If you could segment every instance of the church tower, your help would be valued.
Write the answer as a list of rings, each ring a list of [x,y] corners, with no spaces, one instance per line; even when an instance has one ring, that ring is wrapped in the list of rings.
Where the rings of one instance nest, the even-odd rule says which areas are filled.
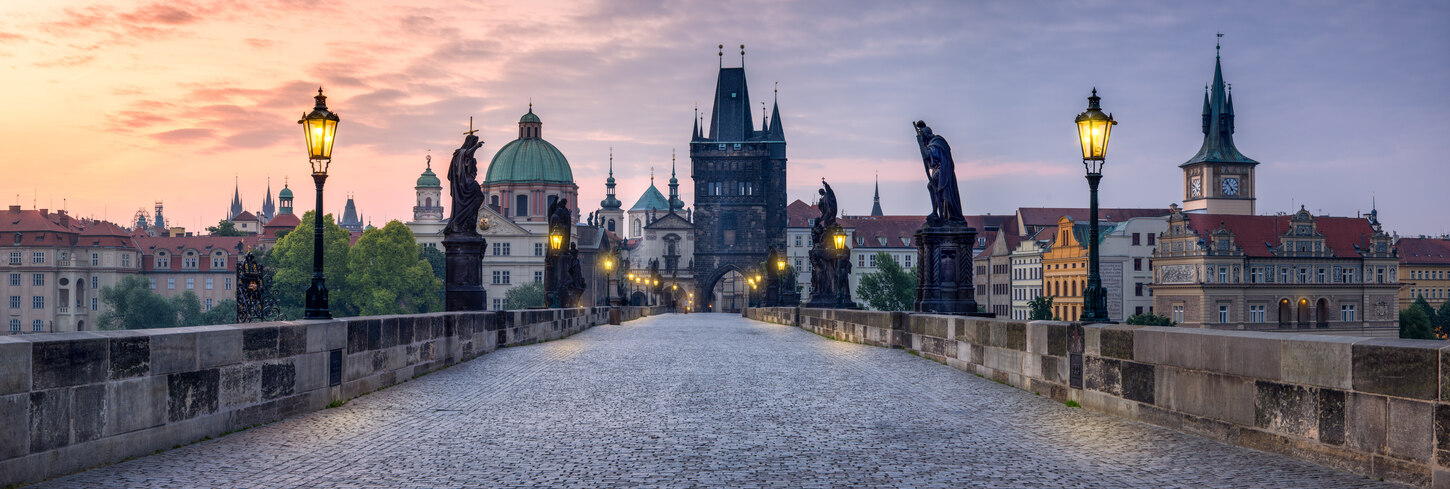
[[[293,194],[285,181],[284,184],[284,189],[279,194],[278,200],[280,205],[280,211],[279,215],[284,214],[293,214]]]
[[[434,222],[443,220],[444,209],[441,205],[441,181],[431,169],[431,154],[425,157],[426,169],[417,180],[415,186],[416,198],[413,221],[418,222]]]
[[[883,216],[884,214],[880,204],[879,185],[879,178],[878,176],[875,184],[875,188],[873,200],[873,207],[871,212],[871,216]]]
[[[1256,188],[1254,174],[1258,162],[1245,156],[1235,148],[1232,136],[1234,132],[1234,112],[1230,87],[1224,83],[1220,58],[1216,54],[1213,84],[1206,91],[1203,104],[1202,127],[1204,138],[1201,148],[1191,159],[1180,165],[1184,173],[1183,210],[1187,212],[1218,214],[1251,215],[1255,213]]]
[[[262,207],[258,216],[262,222],[266,222],[276,215],[276,211],[275,204],[272,197],[272,192],[270,186],[270,178],[268,178],[266,192],[263,200]]]
[[[245,211],[239,193],[239,181],[234,183],[234,196],[229,208],[227,215],[227,220],[231,220]]]
[[[694,181],[694,220],[697,236],[694,251],[694,272],[702,297],[710,297],[716,284],[730,271],[744,272],[759,266],[772,248],[784,246],[786,225],[786,143],[777,103],[770,121],[762,121],[762,131],[754,128],[744,66],[744,51],[742,46],[742,67],[723,68],[723,45],[716,89],[707,132],[697,117],[690,147],[691,175]]]
[[[609,175],[606,181],[606,197],[600,203],[601,208],[598,212],[599,221],[606,231],[612,232],[619,236],[623,236],[625,219],[621,201],[616,197],[616,181],[613,175],[612,164],[613,160],[611,147],[609,158]]]

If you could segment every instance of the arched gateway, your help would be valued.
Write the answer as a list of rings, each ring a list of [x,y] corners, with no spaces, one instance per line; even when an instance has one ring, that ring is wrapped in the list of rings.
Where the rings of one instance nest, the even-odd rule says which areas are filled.
[[[695,310],[721,310],[710,302],[718,283],[732,271],[745,275],[758,271],[772,247],[784,247],[786,230],[786,144],[777,104],[771,116],[757,127],[753,121],[744,68],[725,68],[719,70],[713,107],[706,120],[697,116],[690,146],[691,172],[694,182],[696,240],[694,254],[694,276],[699,278]]]

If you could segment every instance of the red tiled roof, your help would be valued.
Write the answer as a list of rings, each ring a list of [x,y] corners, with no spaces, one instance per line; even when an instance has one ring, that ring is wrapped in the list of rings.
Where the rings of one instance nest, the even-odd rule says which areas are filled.
[[[248,211],[244,211],[234,217],[230,220],[234,222],[243,221],[259,221],[259,219],[253,214]]]
[[[1050,226],[1055,227],[1059,218],[1067,216],[1076,221],[1088,221],[1089,208],[1048,208],[1024,207],[1018,209],[1017,215],[1022,225],[1027,227],[1040,226]],[[1100,221],[1121,222],[1134,217],[1154,217],[1170,215],[1170,210],[1166,208],[1100,208],[1098,213]]]
[[[156,237],[138,236],[133,238],[143,254],[142,263],[142,271],[154,271],[155,255],[158,250],[166,250],[170,256],[169,271],[183,271],[182,253],[189,249],[196,250],[200,254],[197,271],[211,271],[209,253],[216,249],[223,249],[228,254],[227,269],[232,270],[235,265],[237,257],[256,246],[260,237],[253,235],[244,237],[200,236]]]
[[[819,217],[819,211],[814,205],[808,204],[798,199],[786,206],[788,227],[810,227],[809,219]]]
[[[857,247],[878,248],[915,248],[915,243],[910,243],[910,239],[921,227],[924,222],[924,216],[859,216],[861,217],[842,218],[838,220],[841,226],[853,229],[853,235],[865,241],[852,244]],[[881,238],[886,240],[885,244],[881,244]]]
[[[1401,238],[1395,246],[1399,254],[1401,265],[1450,265],[1450,239],[1442,238]]]
[[[1258,216],[1203,214],[1185,214],[1192,229],[1204,240],[1211,240],[1211,233],[1222,225],[1234,234],[1236,244],[1250,257],[1273,257],[1269,246],[1276,247],[1280,246],[1280,236],[1289,230],[1291,215],[1273,216]],[[1336,257],[1358,257],[1355,246],[1366,247],[1375,232],[1366,218],[1334,217],[1314,217],[1319,232],[1325,237],[1325,244]]]
[[[263,238],[276,239],[275,231],[290,230],[294,229],[300,224],[300,220],[295,214],[289,213],[279,214],[274,217],[263,226]]]
[[[43,212],[39,210],[23,210],[16,206],[10,206],[9,211],[0,217],[0,232],[42,232],[73,233],[75,230],[57,223],[54,219],[57,215]]]

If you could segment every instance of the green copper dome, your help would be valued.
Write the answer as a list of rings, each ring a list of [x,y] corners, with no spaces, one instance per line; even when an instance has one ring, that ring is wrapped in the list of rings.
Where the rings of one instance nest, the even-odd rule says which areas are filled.
[[[284,189],[279,192],[279,200],[284,199],[293,199],[293,194],[289,187],[284,186]]]
[[[545,182],[574,183],[571,168],[565,156],[554,146],[539,136],[541,125],[539,118],[530,110],[520,120],[520,137],[504,145],[492,158],[485,176],[485,183],[524,182]]]
[[[441,184],[440,180],[431,170],[431,165],[421,175],[417,180],[416,187],[426,187],[441,188]]]

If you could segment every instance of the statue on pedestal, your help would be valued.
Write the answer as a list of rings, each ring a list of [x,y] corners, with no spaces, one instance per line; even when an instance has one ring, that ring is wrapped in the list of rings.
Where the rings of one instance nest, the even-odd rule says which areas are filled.
[[[960,195],[951,150],[947,142],[943,137],[934,134],[931,128],[922,121],[917,121],[914,125],[917,132],[917,138],[921,151],[928,180],[927,186],[932,206],[932,212],[928,217],[928,222],[951,221],[964,221]]]
[[[484,197],[477,179],[477,162],[474,155],[483,143],[471,130],[462,145],[454,151],[447,174],[451,199],[451,210],[448,223],[444,229],[445,267],[445,311],[476,311],[486,309],[486,292],[482,286],[482,255],[486,241],[478,231],[487,228],[487,222],[480,222],[478,216]]]
[[[919,254],[918,281],[914,310],[918,312],[982,316],[991,316],[991,313],[978,313],[973,280],[972,248],[975,244],[976,230],[968,225],[963,212],[951,149],[944,138],[935,134],[924,121],[915,121],[914,126],[928,180],[928,191],[932,206],[932,212],[921,229],[913,237]]]

